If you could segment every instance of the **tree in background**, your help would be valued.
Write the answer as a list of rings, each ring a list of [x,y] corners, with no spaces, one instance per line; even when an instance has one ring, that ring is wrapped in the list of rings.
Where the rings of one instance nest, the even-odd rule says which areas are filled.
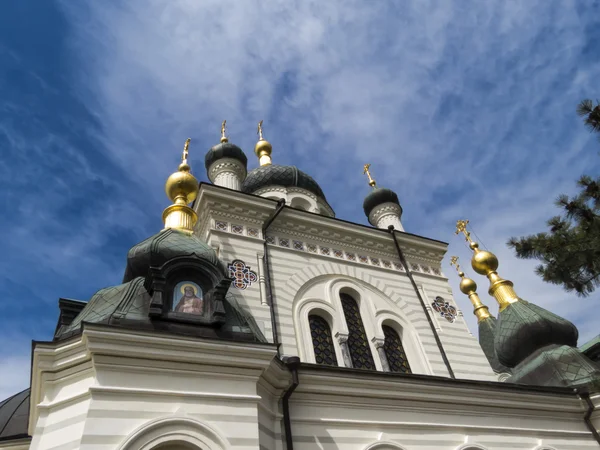
[[[600,284],[600,179],[584,175],[578,181],[580,192],[572,197],[560,195],[555,204],[563,211],[562,215],[551,218],[547,223],[550,231],[508,240],[508,246],[515,249],[517,257],[525,259],[536,259],[543,263],[536,267],[536,273],[542,277],[544,281],[562,285],[568,291],[574,291],[581,296],[586,296],[593,292]],[[584,100],[577,106],[577,113],[584,118],[584,123],[593,132],[600,133],[600,104],[593,105],[592,100]]]

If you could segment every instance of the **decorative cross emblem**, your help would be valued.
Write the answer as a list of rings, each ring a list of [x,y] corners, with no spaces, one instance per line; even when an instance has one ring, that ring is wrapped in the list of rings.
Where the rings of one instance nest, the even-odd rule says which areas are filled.
[[[460,259],[456,256],[451,256],[450,261],[450,265],[455,267],[458,272],[460,272],[460,266],[458,260]]]
[[[437,312],[444,318],[452,324],[456,319],[457,311],[455,307],[451,305],[441,297],[437,296],[432,303],[433,309]]]
[[[257,275],[254,271],[250,270],[250,266],[248,266],[241,260],[235,260],[229,264],[228,267],[229,276],[234,279],[232,284],[235,288],[244,290],[245,289],[258,279]]]
[[[370,186],[374,187],[376,186],[376,182],[375,181],[372,177],[370,172],[370,168],[371,164],[365,164],[364,167],[363,174],[366,174],[368,177]]]
[[[473,242],[471,238],[470,233],[471,232],[467,231],[467,226],[469,222],[469,220],[458,220],[457,222],[455,234],[457,234],[457,235],[462,232],[465,236],[467,242],[471,243]]]

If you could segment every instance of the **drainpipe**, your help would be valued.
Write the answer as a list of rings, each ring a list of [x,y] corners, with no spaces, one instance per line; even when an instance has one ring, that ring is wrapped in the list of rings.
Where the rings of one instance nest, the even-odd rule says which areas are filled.
[[[292,377],[292,382],[283,395],[282,400],[283,417],[286,445],[286,450],[293,450],[293,439],[291,427],[291,421],[289,411],[289,399],[299,384],[298,369],[300,365],[300,358],[296,356],[289,357],[284,357],[281,359],[291,373]]]
[[[575,391],[579,396],[583,400],[587,403],[588,409],[584,417],[584,421],[597,442],[600,444],[600,436],[598,432],[595,428],[590,419],[595,409],[595,407],[590,398],[589,392],[586,390],[581,390],[575,389]]]
[[[269,217],[262,227],[263,243],[263,259],[265,275],[265,282],[267,290],[267,300],[270,308],[273,337],[273,341],[277,348],[278,357],[280,354],[279,341],[277,329],[275,310],[275,302],[273,297],[271,280],[269,259],[268,252],[268,245],[266,239],[266,234],[268,229],[283,209],[285,205],[285,199],[280,199],[273,214]]]
[[[425,315],[426,316],[432,331],[441,355],[451,378],[456,379],[455,375],[451,367],[448,359],[432,320],[427,310],[425,303],[415,282],[411,271],[397,240],[394,230],[394,226],[390,225],[388,229],[394,241],[398,256],[402,264],[403,265],[415,292],[418,298],[419,299]]]

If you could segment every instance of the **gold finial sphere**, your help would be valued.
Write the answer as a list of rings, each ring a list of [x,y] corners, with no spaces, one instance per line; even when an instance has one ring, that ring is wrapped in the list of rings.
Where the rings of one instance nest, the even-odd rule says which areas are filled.
[[[165,191],[168,198],[173,202],[177,202],[178,198],[182,200],[184,205],[193,201],[196,197],[199,186],[198,180],[189,172],[189,165],[187,170],[181,170],[170,175],[165,184]]]
[[[262,127],[263,121],[261,120],[258,125],[257,134],[259,135],[259,139],[255,146],[254,151],[257,157],[262,158],[260,157],[266,156],[270,157],[272,150],[272,145],[268,141],[264,139],[263,135],[263,131]]]
[[[473,248],[478,250],[474,254],[471,261],[472,268],[480,275],[486,275],[497,270],[499,263],[497,257],[493,253],[486,251],[481,251],[477,249],[477,245]]]
[[[462,278],[459,286],[462,293],[469,295],[477,291],[477,285],[475,281],[469,278],[465,277],[463,272],[463,274],[461,275],[461,279]]]

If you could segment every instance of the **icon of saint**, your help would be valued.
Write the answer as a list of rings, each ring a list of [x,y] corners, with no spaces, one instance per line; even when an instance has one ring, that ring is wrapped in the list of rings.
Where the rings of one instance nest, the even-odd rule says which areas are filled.
[[[198,289],[194,285],[190,284],[184,284],[181,288],[183,295],[180,299],[175,308],[174,312],[180,313],[184,313],[200,315],[203,314],[203,299],[197,296]]]

